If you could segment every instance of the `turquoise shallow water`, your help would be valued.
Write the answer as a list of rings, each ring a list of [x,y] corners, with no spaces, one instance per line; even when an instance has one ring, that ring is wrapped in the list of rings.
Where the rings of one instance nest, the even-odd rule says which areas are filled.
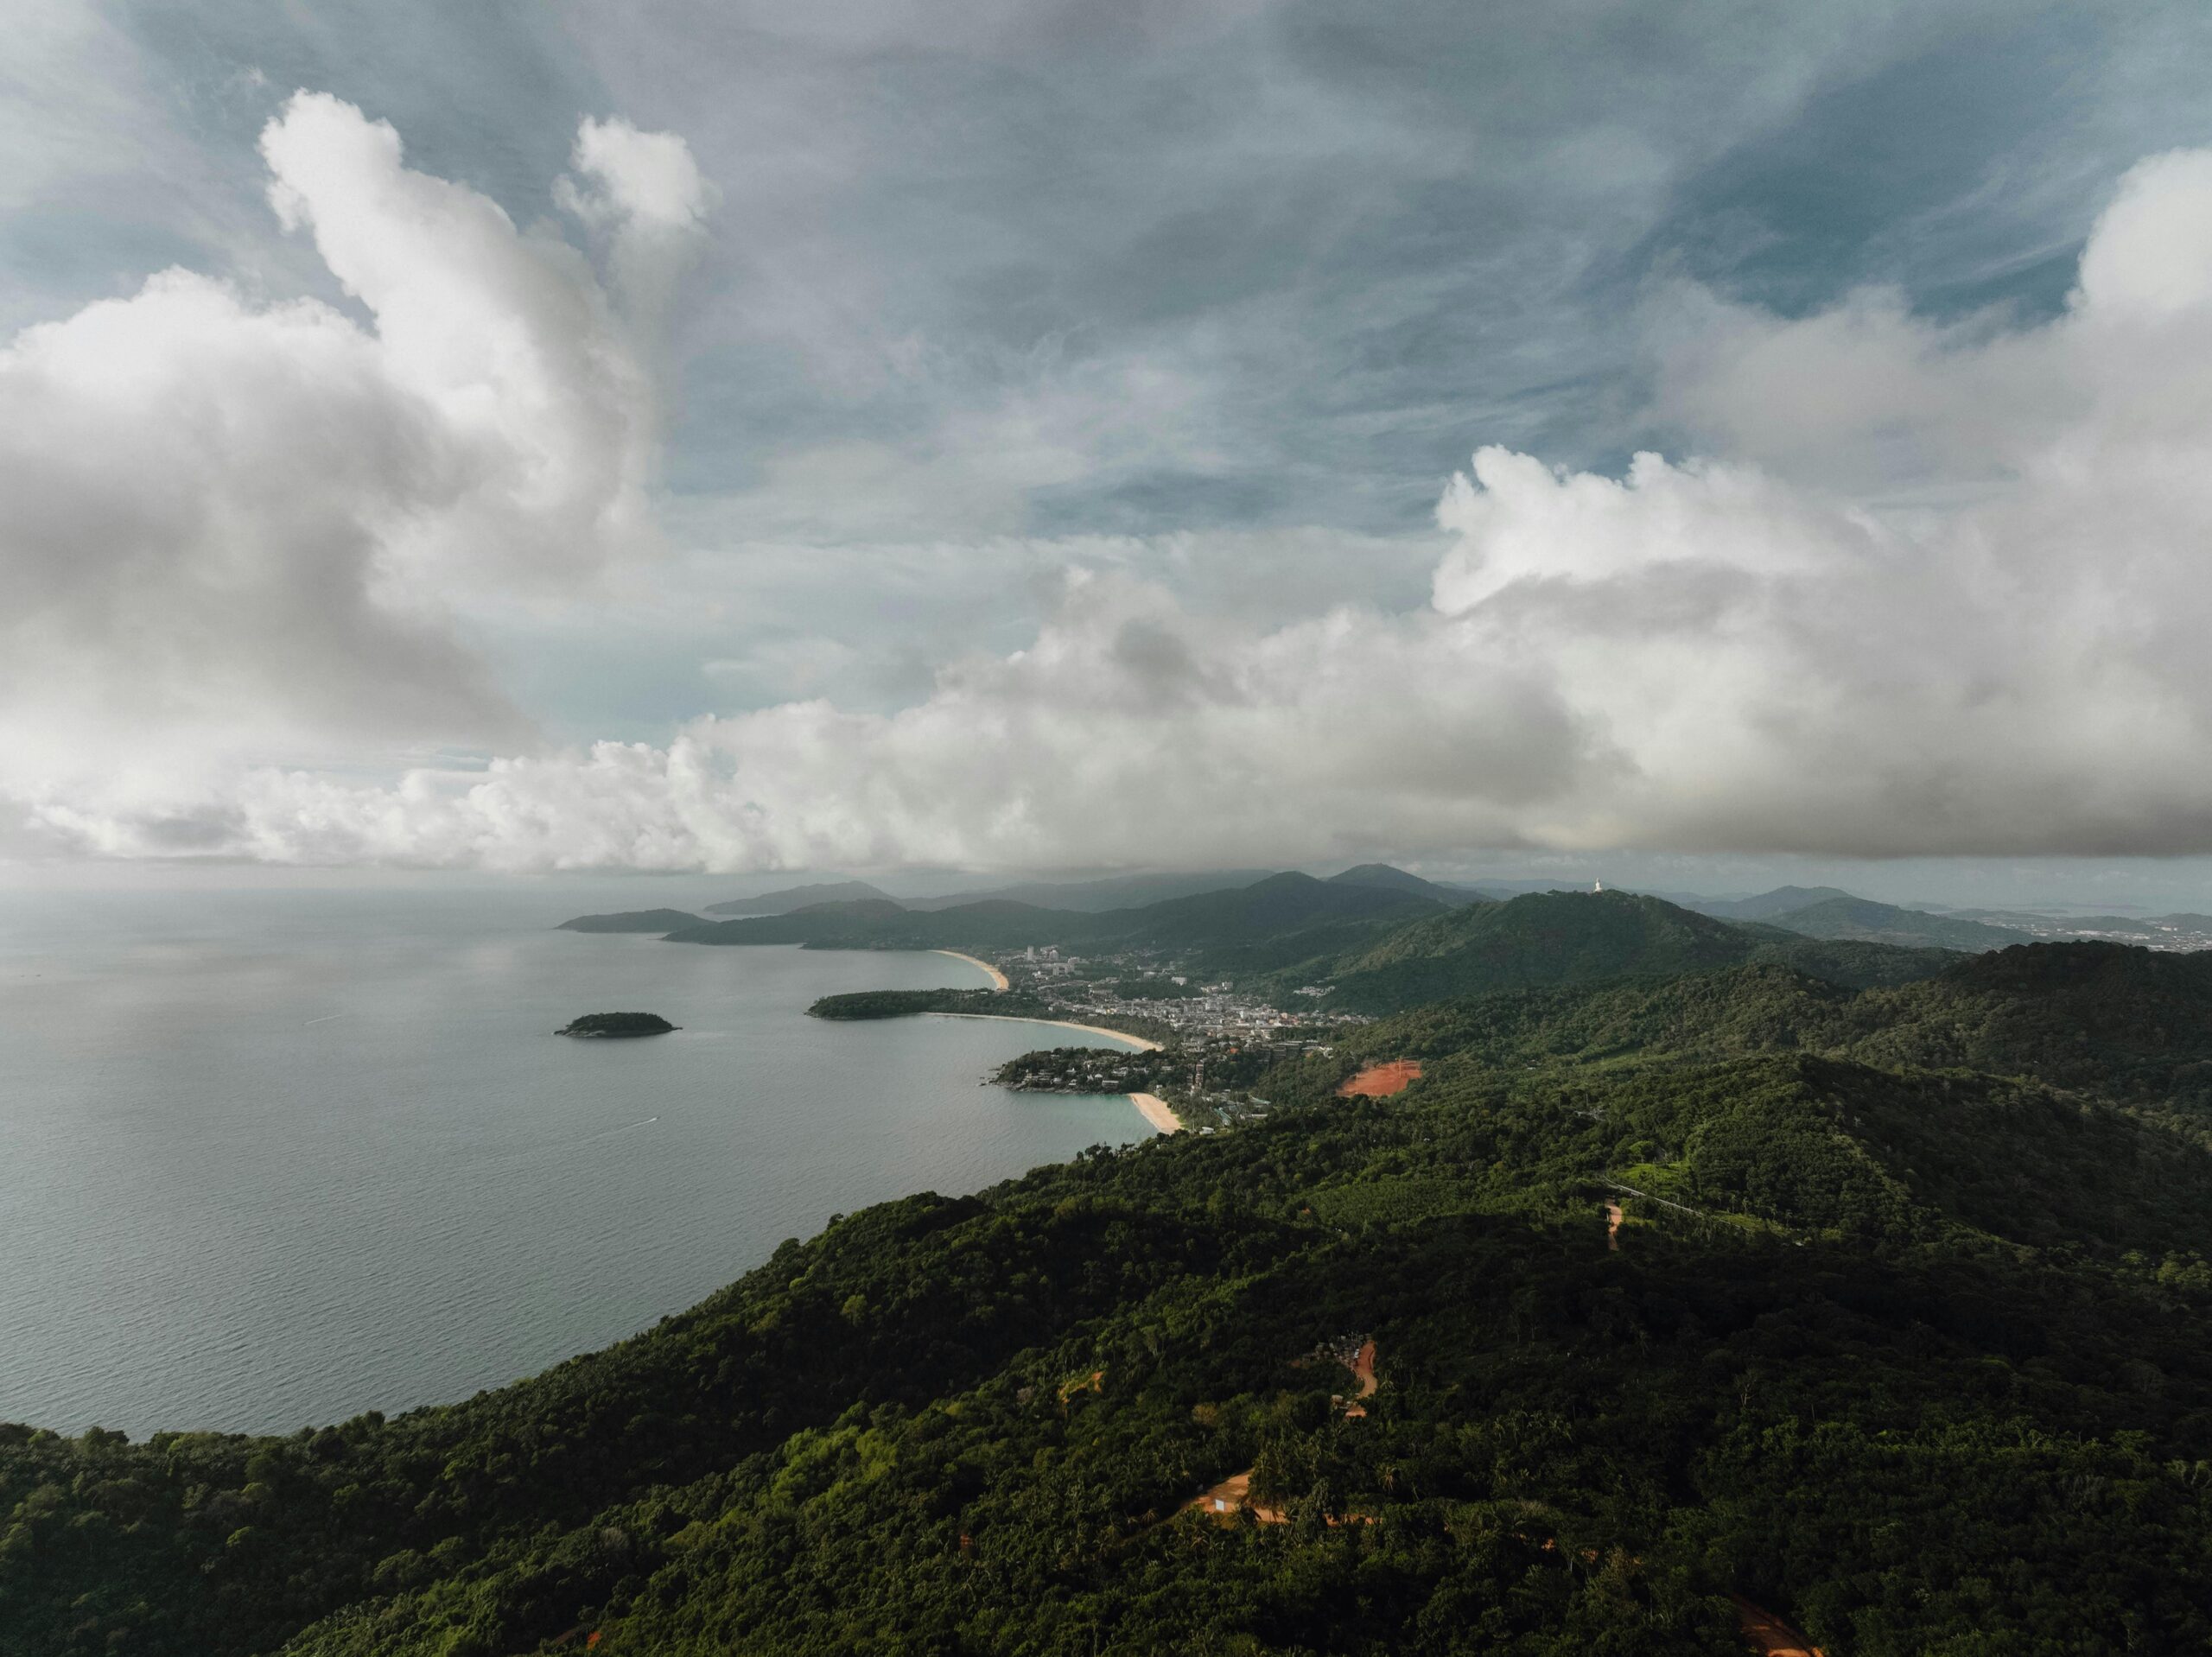
[[[802,1016],[816,997],[844,990],[976,983],[976,968],[941,955],[690,947],[547,930],[590,903],[543,893],[301,893],[83,898],[0,894],[0,1416],[54,1428],[277,1430],[467,1396],[633,1332],[690,1304],[837,1213],[914,1190],[969,1191],[1099,1142],[1129,1143],[1152,1133],[1125,1098],[1018,1095],[977,1082],[992,1064],[1051,1039],[1035,1025],[940,1018],[832,1025]],[[645,1042],[573,1042],[549,1033],[577,1013],[658,1011],[683,1029]]]

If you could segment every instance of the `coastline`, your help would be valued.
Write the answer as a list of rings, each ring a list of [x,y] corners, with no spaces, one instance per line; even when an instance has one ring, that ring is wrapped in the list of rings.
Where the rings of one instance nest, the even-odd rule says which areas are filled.
[[[1045,1026],[1075,1030],[1130,1044],[1135,1051],[1160,1051],[1162,1044],[1128,1032],[1065,1020],[1042,1019],[1014,1014],[997,1014],[957,1012],[934,1012],[927,1016],[1029,1023]]]
[[[1161,1044],[1132,1033],[1090,1025],[1011,1015],[943,1012],[933,1016],[1037,1024],[1043,1026],[1070,1029],[1128,1043],[1137,1051],[1154,1051],[1161,1050]],[[1134,1093],[1127,1095],[1147,1121],[1165,1136],[1182,1130],[1183,1124],[1173,1110],[1160,1096],[1148,1093]]]
[[[1148,1093],[1138,1093],[1128,1095],[1141,1114],[1163,1135],[1171,1135],[1180,1131],[1184,1125],[1170,1106],[1157,1095]]]
[[[994,988],[1000,992],[1006,992],[1010,987],[1010,981],[1001,969],[988,962],[970,955],[950,949],[938,949],[931,952],[968,962],[985,971],[994,981]]]

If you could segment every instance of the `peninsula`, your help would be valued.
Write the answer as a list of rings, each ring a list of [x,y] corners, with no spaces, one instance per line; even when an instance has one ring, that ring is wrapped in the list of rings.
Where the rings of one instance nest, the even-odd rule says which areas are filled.
[[[578,916],[562,923],[555,929],[588,933],[624,933],[663,934],[703,924],[700,917],[687,912],[663,907],[642,911]]]

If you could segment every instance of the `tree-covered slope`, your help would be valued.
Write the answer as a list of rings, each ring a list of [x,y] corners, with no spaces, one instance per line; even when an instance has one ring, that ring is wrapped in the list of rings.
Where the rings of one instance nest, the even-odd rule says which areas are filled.
[[[1469,906],[1408,925],[1336,967],[1328,1006],[1356,1011],[1382,1012],[1457,996],[1535,985],[1589,982],[1629,975],[1660,975],[1731,965],[1746,959],[1757,944],[1739,929],[1652,898],[1619,892],[1586,893],[1530,893],[1502,904]]]
[[[706,906],[705,913],[718,916],[776,916],[824,904],[863,901],[896,902],[890,894],[868,883],[851,880],[837,880],[787,888],[747,898],[722,901]]]
[[[1274,967],[1353,947],[1408,919],[1440,912],[1442,905],[1418,894],[1382,887],[1325,882],[1300,873],[1281,873],[1237,888],[1206,892],[1131,908],[1090,912],[1051,910],[1004,899],[989,899],[918,912],[885,900],[823,904],[783,915],[697,925],[671,932],[671,942],[715,944],[801,944],[819,948],[1007,949],[1040,945],[1224,952],[1224,958]]]
[[[1837,888],[1784,886],[1752,897],[1733,899],[1707,899],[1685,904],[1700,912],[1720,917],[1745,921],[1759,921],[1833,899],[1850,899],[1853,895]]]
[[[561,923],[556,929],[590,933],[666,933],[702,924],[699,917],[684,911],[664,908],[582,916]]]
[[[1279,1108],[1237,1130],[1096,1152],[971,1198],[917,1197],[853,1216],[638,1338],[460,1405],[269,1438],[0,1431],[0,1652],[309,1654],[773,1652],[1718,1654],[1738,1651],[1733,1594],[1791,1618],[1833,1656],[2201,1650],[2212,1637],[2212,1155],[2190,1118],[2126,1102],[2165,1098],[2212,1032],[2212,961],[2066,944],[1974,958],[1927,982],[1859,993],[1771,964],[1503,994],[1388,1019],[1270,1078]],[[1340,1068],[1386,1044],[1424,1058],[1422,1078],[1391,1099],[1333,1098]],[[1381,1387],[1349,1419],[1331,1349],[1371,1337]],[[1222,1518],[1185,1510],[1199,1490],[1247,1474],[1251,1509]]]
[[[2033,1082],[1887,1070],[1779,1048],[1872,997],[1754,968],[1685,981],[1669,1006],[1630,1007],[1630,987],[1497,997],[1600,1031],[1665,1021],[1738,1057],[1660,1050],[1516,1068],[1439,1025],[1424,1079],[1395,1099],[1316,1101],[1230,1133],[1096,1153],[970,1199],[917,1198],[854,1216],[638,1339],[461,1405],[272,1439],[163,1435],[144,1444],[0,1430],[0,1650],[488,1655],[581,1646],[602,1653],[1033,1652],[1714,1653],[1735,1651],[1733,1593],[1789,1616],[1833,1654],[2194,1649],[2212,1630],[2212,1271],[2203,1260],[2212,1171],[2197,1140],[2157,1120]],[[1347,1420],[1349,1378],[1316,1349],[1351,1335],[1376,1341],[1381,1389]],[[1245,1470],[1277,1524],[1182,1512],[1198,1490]],[[1611,1249],[1599,1206],[1627,1210]]]
[[[1789,935],[1759,924],[1746,924],[1745,929],[1758,941],[1748,961],[1781,965],[1833,983],[1855,988],[1903,985],[1934,977],[1957,962],[1960,952],[1949,949],[1922,948],[1862,940],[1830,940]]]
[[[1337,1073],[1374,1057],[1458,1057],[1502,1070],[1561,1063],[1582,1065],[1634,1057],[1734,1057],[1773,1051],[1827,1051],[1846,1039],[1846,1013],[1856,1000],[1854,991],[1778,964],[1758,963],[1663,979],[1611,980],[1596,986],[1550,986],[1506,991],[1418,1007],[1355,1031],[1338,1043],[1329,1059],[1312,1061],[1334,1082]]]
[[[1630,1057],[1709,1059],[1799,1051],[1898,1070],[1967,1070],[2031,1080],[2121,1102],[2212,1116],[2212,954],[2181,955],[2120,944],[2086,942],[2025,945],[1976,955],[1938,955],[1950,964],[1912,982],[1856,990],[1756,952],[1748,964],[1720,970],[1498,993],[1414,1007],[1350,1034],[1330,1057],[1296,1067],[1330,1084],[1369,1059],[1453,1055],[1499,1068],[1607,1063]],[[1261,1084],[1270,1095],[1299,1089],[1294,1071]]]
[[[1936,948],[1968,951],[1989,950],[2031,942],[2031,934],[1975,920],[1943,916],[1847,896],[1837,896],[1795,909],[1759,917],[1768,925],[1822,939],[1849,939],[1916,948]]]
[[[1487,894],[1468,887],[1441,885],[1388,864],[1369,863],[1352,867],[1328,878],[1330,883],[1363,886],[1407,892],[1430,898],[1451,907],[1497,901]]]
[[[2212,953],[2173,954],[2115,943],[2082,942],[2024,945],[1976,956],[1925,982],[1870,994],[1856,1008],[1852,1032],[1853,1051],[1877,1063],[1926,1067],[1956,1066],[2039,1076],[2056,1084],[2139,1102],[2212,1110]]]

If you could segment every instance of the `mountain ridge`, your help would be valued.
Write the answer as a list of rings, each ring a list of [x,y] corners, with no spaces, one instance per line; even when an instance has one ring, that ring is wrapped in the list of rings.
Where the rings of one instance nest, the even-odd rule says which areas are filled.
[[[810,884],[744,898],[723,901],[705,906],[705,914],[728,916],[776,916],[826,903],[879,900],[897,903],[891,894],[865,882],[848,879]]]

